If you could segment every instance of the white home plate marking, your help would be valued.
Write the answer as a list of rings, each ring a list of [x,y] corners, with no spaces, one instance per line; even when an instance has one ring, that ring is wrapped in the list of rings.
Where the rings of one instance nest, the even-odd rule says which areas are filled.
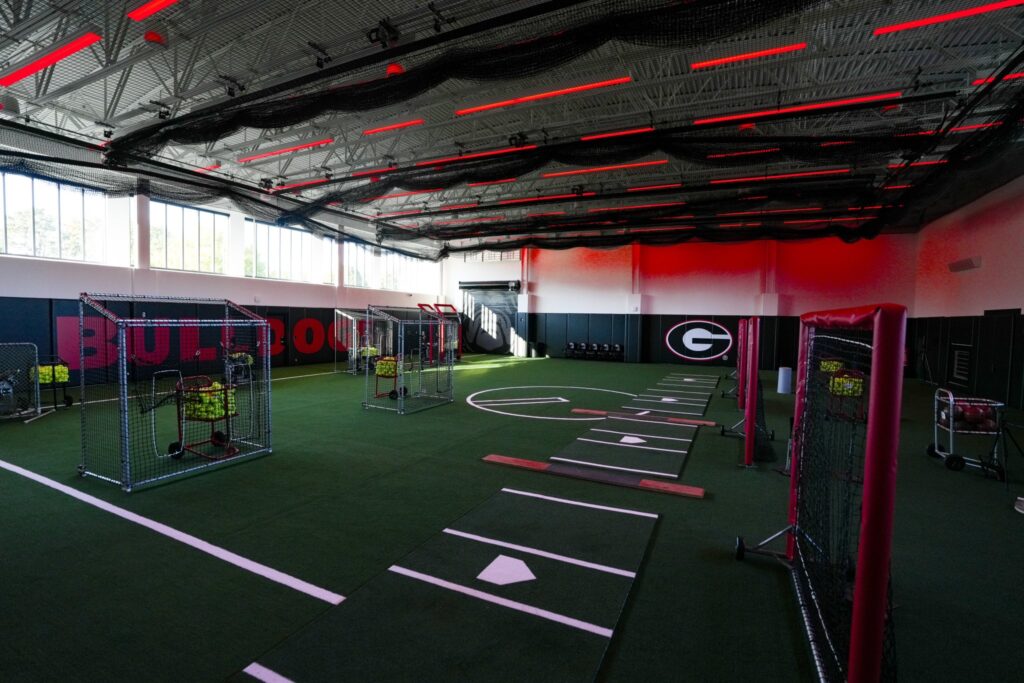
[[[648,442],[644,439],[640,438],[631,435],[627,435],[622,437],[619,441],[619,443],[626,444],[641,444]]]
[[[536,577],[523,560],[499,554],[476,578],[489,583],[501,586],[536,580]]]

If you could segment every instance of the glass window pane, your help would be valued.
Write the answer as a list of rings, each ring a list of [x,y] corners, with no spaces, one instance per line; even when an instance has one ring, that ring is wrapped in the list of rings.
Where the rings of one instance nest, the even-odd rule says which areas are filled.
[[[198,222],[198,213],[196,209],[185,208],[183,211],[183,269],[191,271],[195,271],[199,270],[199,245]]]
[[[283,279],[298,279],[298,272],[293,276],[292,266],[291,249],[294,235],[296,231],[285,229],[281,231],[280,256],[280,277]]]
[[[280,249],[281,229],[275,226],[268,227],[269,232],[268,267],[268,276],[271,278],[280,278]]]
[[[183,245],[182,208],[176,206],[168,205],[167,210],[167,267],[174,269],[182,269],[183,265]]]
[[[3,185],[2,186],[4,174],[0,174],[0,254],[6,253],[6,236],[4,223],[5,223],[4,219],[5,211],[3,197],[4,192],[2,191]]]
[[[22,176],[6,175],[7,244],[7,250],[8,254],[27,255],[33,255],[32,227],[33,223],[32,206],[32,179]]]
[[[255,233],[256,227],[254,221],[246,220],[244,238],[244,275],[247,277],[255,277]]]
[[[85,260],[92,262],[103,262],[106,258],[106,198],[102,193],[93,191],[84,191],[84,232]]]
[[[83,232],[83,202],[81,189],[62,185],[60,189],[60,219],[61,257],[65,259],[82,260],[84,255]]]
[[[267,278],[268,266],[267,254],[269,246],[269,226],[264,223],[257,223],[256,256],[256,277]]]
[[[133,265],[134,255],[132,236],[132,229],[131,208],[137,200],[133,197],[106,197],[107,208],[106,215],[106,240],[107,262],[114,265],[127,267]]]
[[[150,202],[150,262],[152,268],[166,268],[166,205],[159,202]]]
[[[213,269],[215,273],[226,273],[225,262],[225,258],[227,251],[227,245],[229,226],[229,220],[228,216],[221,214],[215,214],[215,221],[214,248],[214,260]]]
[[[60,246],[58,216],[58,187],[56,183],[35,179],[33,183],[33,192],[35,227],[35,256],[54,258],[60,258]]]
[[[214,241],[213,214],[202,210],[199,214],[199,270],[203,272],[213,272]]]

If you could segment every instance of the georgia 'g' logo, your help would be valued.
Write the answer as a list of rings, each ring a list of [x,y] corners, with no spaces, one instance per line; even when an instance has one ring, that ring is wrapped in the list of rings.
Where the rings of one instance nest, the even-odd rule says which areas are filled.
[[[733,344],[733,337],[729,330],[720,324],[705,320],[689,320],[675,325],[668,330],[665,336],[665,345],[673,354],[687,360],[700,362],[713,360],[723,356],[730,350]]]

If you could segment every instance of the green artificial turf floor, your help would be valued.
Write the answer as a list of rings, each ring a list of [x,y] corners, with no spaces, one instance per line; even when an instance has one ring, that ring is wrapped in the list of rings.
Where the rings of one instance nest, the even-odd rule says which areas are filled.
[[[339,594],[349,595],[505,486],[660,513],[662,517],[599,676],[606,681],[810,680],[813,674],[787,572],[770,559],[733,560],[734,535],[756,541],[784,526],[788,481],[765,464],[756,470],[737,469],[743,443],[703,428],[688,455],[680,482],[707,488],[706,500],[686,499],[515,470],[479,462],[489,452],[546,461],[595,423],[513,418],[514,407],[477,410],[464,403],[469,394],[501,387],[555,387],[544,391],[523,389],[485,393],[477,398],[566,395],[575,407],[615,409],[623,396],[556,387],[591,387],[638,393],[680,366],[476,357],[456,368],[456,403],[410,416],[361,409],[362,377],[325,373],[326,365],[274,370],[274,454],[128,495],[102,481],[78,478],[79,420],[76,408],[28,424],[0,423],[0,458]],[[219,681],[230,677],[336,607],[247,572],[15,474],[0,470],[0,681]],[[1024,612],[1024,517],[1011,509],[1014,496],[1024,494],[1024,458],[1011,455],[1009,488],[972,471],[953,473],[924,454],[931,437],[931,388],[910,380],[905,391],[893,568],[899,676],[903,681],[1019,681],[1024,668],[1020,629]],[[772,373],[764,373],[767,413],[781,463],[793,397],[775,395]],[[738,417],[734,402],[714,394],[706,417],[731,425]],[[570,406],[554,403],[535,409],[547,416],[566,415]],[[473,658],[480,644],[465,640],[451,644]]]

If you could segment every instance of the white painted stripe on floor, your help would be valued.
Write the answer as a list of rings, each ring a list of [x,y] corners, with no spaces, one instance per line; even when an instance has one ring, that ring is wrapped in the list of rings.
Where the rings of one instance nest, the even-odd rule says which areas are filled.
[[[660,426],[667,426],[672,427],[693,429],[696,430],[699,425],[672,423],[648,420],[643,420],[627,417],[613,416],[613,417],[606,418],[610,420],[634,422],[649,424],[656,424]]]
[[[691,385],[682,385],[669,382],[659,382],[655,385],[666,387],[672,387],[672,390],[681,393],[709,394],[708,388],[702,387],[692,387]],[[691,389],[684,391],[682,387],[691,386]]]
[[[633,399],[642,403],[662,403],[662,405],[708,405],[708,398],[702,400],[694,397],[672,396],[651,396],[645,397],[641,395]]]
[[[641,410],[673,414],[682,415],[702,416],[703,412],[677,411],[673,411],[646,407],[630,406],[622,406],[622,408],[636,410]]]
[[[688,396],[706,396],[710,397],[710,393],[706,391],[685,391],[674,389],[669,390],[667,389],[661,389],[649,388],[646,390],[655,393],[674,394]]]
[[[338,374],[348,374],[342,371],[336,372],[325,372],[283,377],[275,378],[271,378],[270,382],[274,382],[305,378],[316,377],[320,376]],[[361,371],[359,374],[363,374]]]
[[[529,497],[576,506],[594,509],[650,518],[658,518],[657,514],[640,511],[624,508],[613,507],[579,501],[568,499],[554,497],[541,494],[506,488],[501,488],[502,492]]]
[[[292,680],[273,671],[264,666],[254,662],[245,668],[243,672],[256,679],[265,683],[294,683]]]
[[[692,389],[699,389],[703,390],[714,389],[716,385],[714,385],[707,383],[685,382],[680,382],[669,379],[665,379],[656,383],[660,385],[678,387],[686,387]]]
[[[615,466],[566,458],[557,456],[552,456],[549,460],[553,460],[599,468],[630,472],[635,473],[657,476],[672,478],[676,478],[677,475],[673,473],[667,473]]]
[[[606,573],[632,578],[636,576],[634,572],[574,558],[526,546],[511,543],[447,528],[442,532],[459,537],[542,557]]]
[[[614,442],[608,442],[600,440],[590,439],[581,437],[576,440],[580,441],[605,445],[609,446],[630,448],[666,452],[683,454],[687,454],[687,450],[670,449],[637,445],[631,444],[626,444]]]
[[[528,398],[525,397],[521,398],[509,398],[501,399],[479,400],[475,401],[476,405],[498,406],[496,407],[522,405],[537,405],[557,403],[570,403],[569,399],[561,397],[538,397]]]
[[[692,439],[673,437],[659,436],[635,432],[625,432],[603,429],[592,429],[589,431],[597,432],[610,433],[619,435],[641,437],[651,439],[669,440],[673,441],[692,442]]]
[[[335,605],[340,604],[345,598],[341,595],[319,587],[254,561],[164,524],[160,523],[77,490],[10,463],[0,460],[0,468],[24,477],[97,508],[143,527],[245,570],[313,597]]]
[[[718,382],[720,378],[704,375],[681,373],[669,373],[666,377],[693,379],[693,380],[711,382]]]
[[[612,638],[613,630],[598,626],[594,624],[505,598],[402,567],[393,564],[388,570],[392,572],[398,574],[488,602],[524,613],[608,638]]]

